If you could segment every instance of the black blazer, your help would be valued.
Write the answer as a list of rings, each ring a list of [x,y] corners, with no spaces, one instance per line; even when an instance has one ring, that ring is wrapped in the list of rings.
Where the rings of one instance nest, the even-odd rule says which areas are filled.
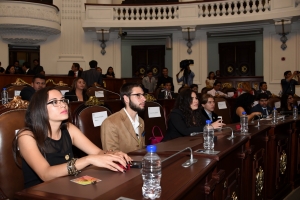
[[[74,77],[74,71],[70,70],[68,73],[68,76],[70,76]],[[79,70],[78,73],[78,77],[81,77],[82,71]]]
[[[30,69],[28,71],[23,74],[30,75],[34,75],[34,71]]]
[[[23,88],[20,93],[20,95],[23,101],[24,100],[30,101],[31,99],[31,98],[35,92],[34,88],[30,86]]]
[[[204,109],[205,108],[201,108],[201,121],[203,125],[206,125],[206,120],[210,120],[209,116],[208,115]],[[218,115],[216,113],[212,112],[212,121],[213,119],[212,123],[218,120]]]
[[[76,95],[75,91],[69,91],[71,92],[66,92],[64,96],[67,100],[68,98],[70,102],[74,101],[78,101],[78,97]],[[83,95],[83,101],[87,101],[89,98],[85,92]]]
[[[253,108],[252,106],[251,113],[256,112],[261,112],[263,114],[263,109],[261,105],[259,104],[255,105]],[[268,106],[266,107],[269,115],[272,113],[272,108]],[[268,117],[266,116],[268,115],[263,115],[263,119],[264,118]],[[255,118],[257,118],[256,116]]]
[[[272,93],[268,90],[263,93],[267,94],[270,98],[272,95]],[[256,93],[256,97],[257,96],[262,93],[262,90],[258,90]]]

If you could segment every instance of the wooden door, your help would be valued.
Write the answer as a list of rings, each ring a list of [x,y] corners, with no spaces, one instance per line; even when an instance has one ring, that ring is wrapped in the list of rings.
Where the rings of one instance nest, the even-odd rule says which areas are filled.
[[[152,71],[154,76],[159,76],[162,70],[165,66],[165,46],[163,45],[148,45],[146,46],[132,46],[132,75],[134,75],[134,72],[138,69],[141,74],[145,75],[148,70]]]
[[[220,71],[222,76],[255,76],[255,41],[249,41],[245,42],[222,43],[219,44],[219,63]]]

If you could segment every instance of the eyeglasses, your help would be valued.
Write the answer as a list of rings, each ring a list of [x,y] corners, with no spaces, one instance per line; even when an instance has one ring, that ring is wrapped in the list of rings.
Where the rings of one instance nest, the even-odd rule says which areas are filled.
[[[69,104],[69,99],[63,99],[59,100],[55,99],[47,103],[47,105],[51,104],[55,107],[61,106],[63,102],[65,106],[66,105]]]
[[[139,94],[130,94],[131,97],[132,95],[137,97],[139,100],[142,96],[145,97],[145,94],[137,93]]]

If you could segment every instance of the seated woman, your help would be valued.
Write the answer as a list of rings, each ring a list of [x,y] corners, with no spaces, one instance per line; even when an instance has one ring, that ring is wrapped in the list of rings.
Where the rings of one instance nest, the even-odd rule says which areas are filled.
[[[107,73],[105,74],[105,78],[115,78],[115,76],[114,71],[112,67],[110,67],[107,69]]]
[[[190,89],[186,89],[180,93],[176,100],[174,109],[172,111],[169,116],[168,124],[168,128],[164,137],[163,141],[165,141],[173,139],[184,136],[188,136],[194,132],[202,132],[205,125],[202,123],[201,112],[199,108],[199,103],[198,98],[196,92]],[[211,124],[215,128],[220,128],[223,124],[219,120]]]
[[[70,101],[87,101],[89,97],[87,96],[86,91],[86,85],[85,81],[81,78],[78,78],[78,77],[73,80],[72,87],[70,92],[66,92],[64,96],[66,96],[64,97]]]
[[[90,165],[106,168],[115,171],[126,172],[117,163],[125,167],[127,162],[133,161],[128,155],[122,152],[106,152],[100,149],[96,146],[75,126],[68,122],[69,115],[68,104],[68,100],[64,98],[60,91],[53,88],[47,87],[36,92],[33,96],[31,100],[25,116],[25,128],[19,130],[13,143],[14,155],[16,159],[20,155],[22,159],[22,168],[24,176],[24,180],[25,188],[27,188],[52,179],[68,175],[77,175],[84,168]],[[87,156],[77,159],[73,157],[72,145],[73,145],[85,152]]]
[[[241,117],[243,112],[246,112],[248,117],[248,122],[252,120],[255,116],[260,116],[263,114],[260,112],[251,112],[252,105],[255,99],[255,96],[249,93],[243,93],[245,94],[241,94],[237,99],[234,108],[235,111],[233,116],[232,119],[233,123],[241,122],[240,121],[240,117]]]
[[[292,111],[294,106],[297,106],[298,110],[300,108],[296,105],[298,104],[295,104],[293,96],[293,94],[289,93],[287,93],[285,94],[281,97],[281,112],[290,111]]]
[[[215,76],[214,72],[211,71],[211,73],[210,71],[206,80],[206,87],[208,88],[212,88],[215,81]]]
[[[14,65],[9,65],[6,69],[5,74],[16,74],[15,68]]]

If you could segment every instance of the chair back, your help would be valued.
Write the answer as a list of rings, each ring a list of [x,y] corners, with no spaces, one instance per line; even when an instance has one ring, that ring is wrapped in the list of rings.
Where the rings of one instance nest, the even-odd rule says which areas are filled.
[[[158,103],[156,102],[146,102],[145,106],[145,110],[143,112],[139,112],[139,116],[144,120],[145,127],[144,132],[145,130],[145,144],[149,146],[150,142],[149,138],[153,137],[152,130],[152,129],[154,126],[158,126],[163,134],[167,133],[166,132],[166,117],[164,108]],[[149,113],[149,110],[153,109],[153,107],[154,107],[158,108],[160,113],[160,117],[152,117],[152,115],[153,113]],[[160,136],[160,132],[156,129],[154,134],[156,135],[154,136]]]
[[[75,121],[74,122],[77,127],[84,133],[86,137],[90,140],[97,146],[102,149],[101,136],[101,126],[95,126],[93,120],[93,113],[102,112],[107,112],[107,116],[111,115],[111,111],[107,108],[103,106],[96,106],[98,105],[92,106],[86,106],[83,104],[78,107],[74,113],[75,117]],[[81,154],[84,152],[80,153],[79,152],[80,156],[84,156],[86,154]]]
[[[22,170],[17,165],[14,160],[12,149],[12,142],[15,137],[15,130],[21,129],[21,128],[25,127],[24,118],[25,120],[25,115],[26,109],[15,109],[13,110],[9,110],[1,113],[0,116],[0,175],[0,187],[6,195],[11,199],[13,199],[15,192],[22,190],[24,187],[24,182]]]
[[[271,97],[268,101],[268,106],[272,108],[273,109],[274,108],[276,103],[279,102],[280,104],[281,100],[279,97]],[[278,110],[279,108],[276,109],[279,111],[281,110]]]
[[[9,99],[13,99],[14,96],[20,96],[20,93],[23,88],[27,87],[29,86],[23,85],[12,85],[8,87],[7,86],[8,97]]]
[[[214,111],[218,116],[222,116],[223,122],[223,123],[227,124],[231,124],[232,123],[231,114],[231,109],[229,103],[225,100],[227,99],[220,97],[222,98],[217,97],[219,98],[215,98],[215,107]],[[226,106],[226,108],[224,108],[220,107],[220,104],[225,104]]]

